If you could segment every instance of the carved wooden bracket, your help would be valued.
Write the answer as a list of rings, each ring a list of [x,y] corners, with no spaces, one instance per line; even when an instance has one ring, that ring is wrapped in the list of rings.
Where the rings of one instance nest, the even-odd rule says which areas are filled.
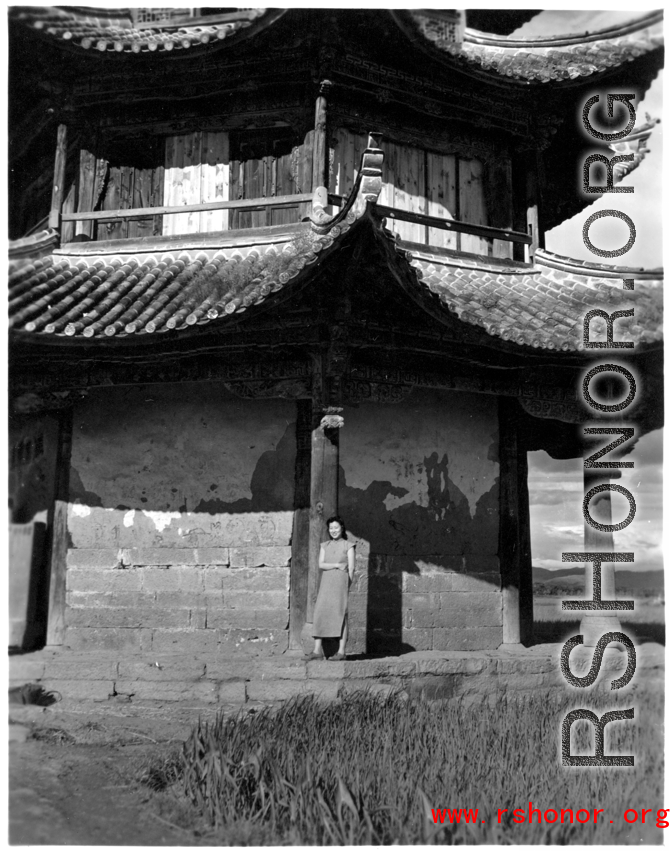
[[[344,420],[340,413],[344,410],[340,407],[330,406],[324,409],[324,415],[320,421],[319,428],[323,430],[328,429],[338,429],[344,427]]]

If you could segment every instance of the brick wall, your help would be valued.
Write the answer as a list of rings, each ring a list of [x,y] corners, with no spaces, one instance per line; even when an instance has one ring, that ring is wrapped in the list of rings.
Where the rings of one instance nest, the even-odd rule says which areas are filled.
[[[218,650],[233,654],[277,654],[287,649],[289,575],[295,457],[295,405],[279,401],[242,401],[231,396],[220,385],[202,384],[179,387],[118,389],[92,394],[75,413],[68,531],[70,536],[67,573],[66,644],[75,649],[104,649],[134,652],[210,652]]]

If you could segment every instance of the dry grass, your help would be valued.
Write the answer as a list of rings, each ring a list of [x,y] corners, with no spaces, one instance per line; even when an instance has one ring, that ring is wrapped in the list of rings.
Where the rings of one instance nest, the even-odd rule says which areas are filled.
[[[202,841],[224,845],[315,844],[555,844],[661,842],[663,832],[652,825],[626,825],[622,813],[631,808],[662,808],[662,704],[660,696],[622,698],[581,695],[556,702],[543,695],[496,706],[408,701],[396,696],[381,698],[364,695],[325,705],[310,698],[291,700],[278,710],[218,719],[215,724],[199,724],[180,753],[163,771],[150,772],[151,784],[169,788],[162,795],[163,812],[171,795],[175,822],[188,827],[191,804],[190,826],[199,825]],[[635,754],[635,768],[564,769],[559,760],[560,722],[569,708],[586,707],[600,713],[620,702],[620,708],[636,705],[636,722],[612,723],[606,731],[606,751]],[[541,808],[604,809],[600,824],[513,824],[510,811],[529,803]],[[432,807],[479,808],[479,824],[435,826],[430,811]],[[577,729],[578,746],[588,749],[586,726]],[[498,807],[509,811],[497,825]]]

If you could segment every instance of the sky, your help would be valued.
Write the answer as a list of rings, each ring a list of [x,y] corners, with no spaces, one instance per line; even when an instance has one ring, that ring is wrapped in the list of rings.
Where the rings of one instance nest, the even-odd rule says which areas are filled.
[[[581,233],[585,219],[598,209],[616,209],[625,212],[635,222],[637,234],[636,243],[627,254],[611,262],[649,268],[663,266],[661,184],[663,152],[663,124],[654,129],[648,144],[650,152],[640,166],[620,184],[635,187],[633,194],[610,194],[603,196],[577,216],[546,234],[546,249],[579,259],[602,262],[583,245]],[[555,461],[544,452],[529,453],[529,480],[533,565],[550,569],[566,568],[561,561],[561,552],[583,550],[584,526],[581,507],[583,496],[583,464],[581,460]],[[614,534],[615,550],[635,552],[635,563],[625,568],[639,570],[662,569],[662,465],[663,429],[641,437],[626,460],[635,462],[633,470],[622,470],[622,478],[616,482],[627,488],[634,496],[637,509],[635,519],[628,527]],[[513,33],[524,36],[577,33],[597,30],[631,20],[648,11],[651,7],[632,12],[592,11],[545,11]],[[636,109],[639,125],[648,111],[653,117],[662,117],[663,81],[659,75]],[[607,248],[607,238],[618,239],[620,245],[627,240],[627,228],[607,235],[594,225],[591,233],[594,243]],[[628,509],[625,497],[615,494],[612,501],[613,523],[625,519]],[[575,192],[579,181],[579,164],[575,164]]]

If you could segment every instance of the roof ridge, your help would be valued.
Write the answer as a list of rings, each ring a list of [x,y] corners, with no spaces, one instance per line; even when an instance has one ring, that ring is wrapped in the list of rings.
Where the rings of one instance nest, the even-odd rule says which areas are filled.
[[[523,48],[568,46],[597,41],[609,41],[647,28],[664,19],[663,10],[659,9],[649,13],[628,23],[602,29],[591,32],[587,31],[579,34],[560,36],[546,36],[534,38],[514,38],[510,36],[497,35],[483,32],[467,26],[464,31],[464,40],[472,43],[493,46]]]
[[[535,253],[535,259],[540,265],[566,271],[578,272],[583,275],[592,275],[598,277],[607,277],[620,278],[625,275],[639,279],[651,279],[656,280],[663,279],[664,272],[663,267],[648,269],[641,267],[618,266],[616,265],[596,263],[590,260],[585,261],[552,252],[545,249],[537,249]]]

